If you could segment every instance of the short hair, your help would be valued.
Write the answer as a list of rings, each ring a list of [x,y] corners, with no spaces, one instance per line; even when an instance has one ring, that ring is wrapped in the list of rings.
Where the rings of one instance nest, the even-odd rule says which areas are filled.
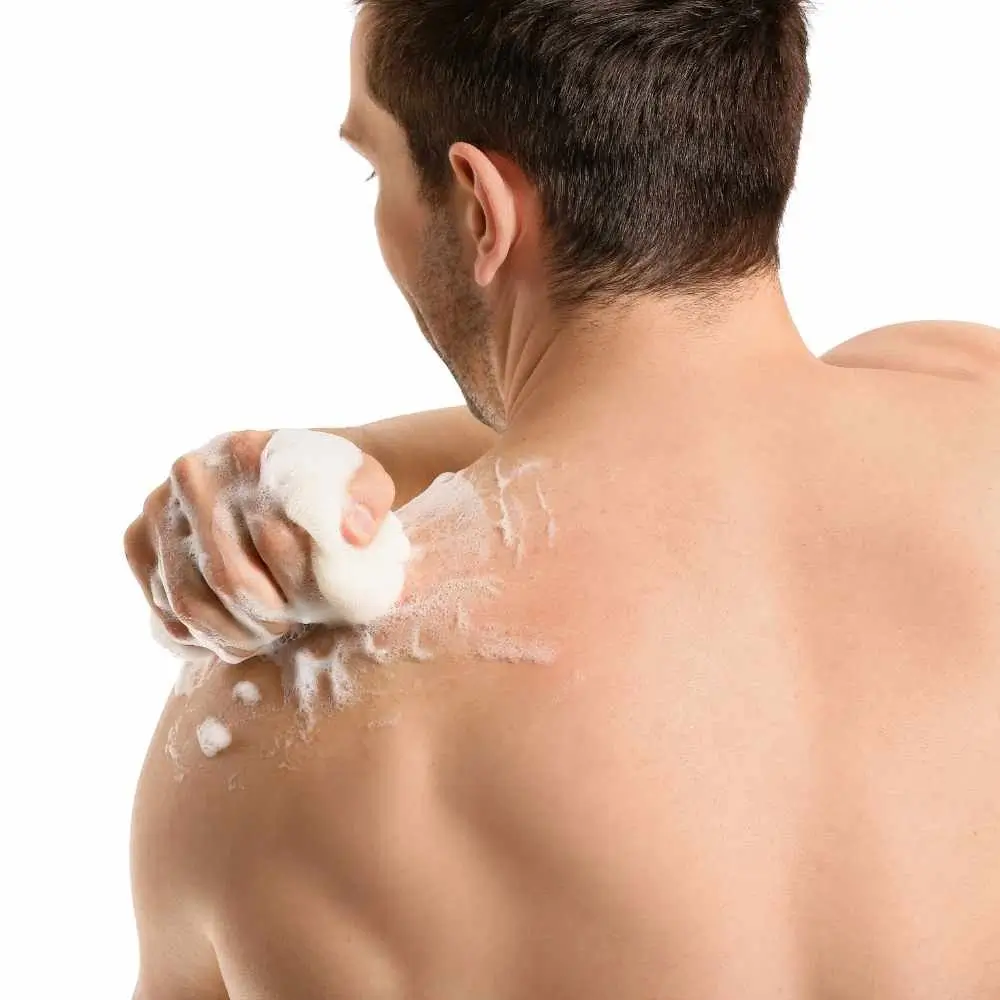
[[[422,196],[440,207],[454,180],[447,153],[458,140],[508,156],[537,188],[544,216],[546,260],[552,301],[563,308],[636,296],[708,292],[778,265],[778,232],[794,182],[809,84],[807,0],[354,0],[373,12],[366,78],[372,97],[401,124],[419,177]]]

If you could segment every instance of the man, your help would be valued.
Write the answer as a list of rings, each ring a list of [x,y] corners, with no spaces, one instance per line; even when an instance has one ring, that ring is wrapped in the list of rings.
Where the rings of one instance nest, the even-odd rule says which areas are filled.
[[[465,414],[447,412],[379,425],[351,435],[368,454],[353,491],[380,519],[393,500],[381,467],[398,483],[403,516],[420,551],[404,616],[373,630],[295,632],[237,666],[218,660],[189,692],[168,701],[137,794],[132,850],[143,1000],[246,998],[844,998],[992,997],[1000,992],[1000,343],[992,329],[944,322],[893,327],[856,338],[821,361],[808,352],[786,308],[777,275],[777,233],[792,181],[808,84],[803,10],[791,0],[459,3],[455,0],[371,0],[360,9],[352,46],[352,97],[344,133],[380,177],[376,224],[384,257],[428,341],[448,364],[485,433]],[[230,438],[224,460],[187,457],[129,533],[130,559],[176,639],[212,636],[229,660],[253,651],[253,626],[287,634],[279,606],[308,576],[296,560],[309,541],[248,507],[243,534],[220,532],[207,498],[226,475],[252,479],[268,434]],[[288,664],[331,667],[309,711],[281,683]],[[173,532],[197,536],[207,557],[198,565],[171,556]],[[349,519],[343,533],[363,546],[373,526]],[[185,498],[185,518],[164,519],[169,492]],[[200,739],[205,723],[220,720],[231,742]],[[253,706],[233,703],[234,683],[253,683]]]

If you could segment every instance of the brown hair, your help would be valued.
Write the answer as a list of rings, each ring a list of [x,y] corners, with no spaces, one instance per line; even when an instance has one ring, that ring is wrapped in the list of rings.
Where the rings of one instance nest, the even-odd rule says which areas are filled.
[[[709,291],[778,263],[778,230],[794,181],[808,89],[806,0],[355,0],[373,12],[367,72],[370,94],[402,125],[427,200],[440,207],[453,179],[447,151],[457,140],[509,156],[536,185],[544,212],[552,299],[563,308],[642,295]]]

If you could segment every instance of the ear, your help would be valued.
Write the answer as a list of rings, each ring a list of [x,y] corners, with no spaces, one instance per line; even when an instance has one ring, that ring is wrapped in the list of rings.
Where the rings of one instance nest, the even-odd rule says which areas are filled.
[[[491,158],[476,147],[460,141],[450,148],[449,158],[460,190],[462,219],[475,246],[475,280],[482,287],[489,285],[507,259],[518,232],[518,213],[515,192]]]

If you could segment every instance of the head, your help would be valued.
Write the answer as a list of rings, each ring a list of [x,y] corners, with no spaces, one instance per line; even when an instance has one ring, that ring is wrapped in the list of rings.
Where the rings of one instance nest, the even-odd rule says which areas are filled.
[[[375,222],[384,259],[428,339],[453,373],[474,412],[494,428],[504,426],[504,405],[498,382],[505,328],[527,298],[562,319],[623,307],[642,298],[711,297],[778,267],[778,230],[793,185],[808,91],[806,0],[356,0],[361,8],[352,45],[352,96],[344,133],[373,164],[381,186]]]

